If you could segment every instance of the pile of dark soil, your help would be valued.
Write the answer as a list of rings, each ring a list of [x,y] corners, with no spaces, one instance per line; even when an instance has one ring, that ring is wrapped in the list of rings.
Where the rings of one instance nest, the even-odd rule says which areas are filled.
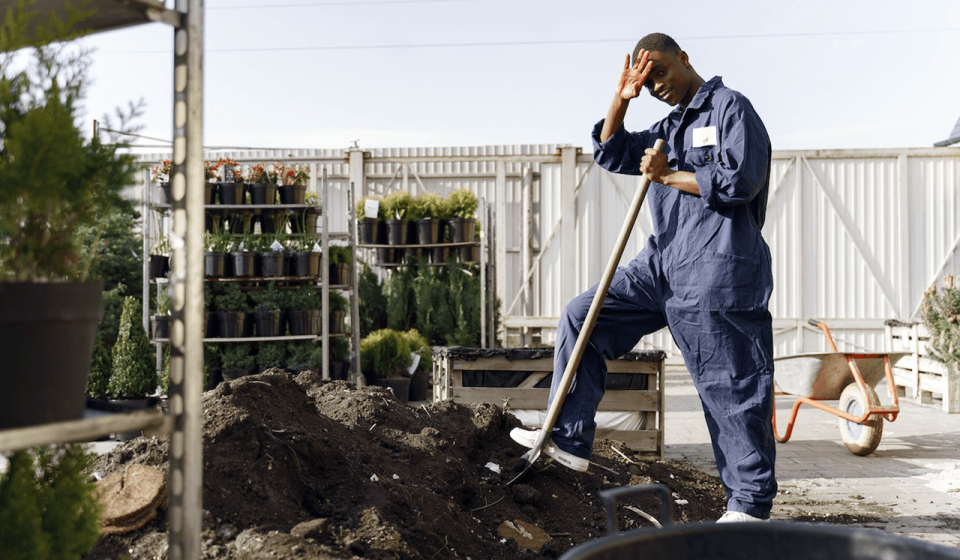
[[[592,467],[590,473],[576,473],[547,460],[534,465],[541,472],[511,487],[505,484],[524,467],[523,448],[510,439],[509,431],[520,424],[514,416],[493,405],[465,406],[447,402],[415,407],[397,401],[389,391],[376,387],[356,389],[341,382],[325,382],[309,372],[295,376],[277,369],[222,384],[204,395],[203,558],[223,559],[290,558],[324,559],[359,558],[453,558],[492,559],[555,558],[573,546],[605,535],[605,515],[596,494],[605,488],[661,482],[673,489],[673,516],[677,523],[715,519],[724,511],[725,497],[718,479],[681,464],[627,459],[632,451],[609,439],[597,443],[593,460],[604,468]],[[127,555],[141,560],[167,557],[166,518],[162,515],[133,533],[103,536],[87,559],[112,559]],[[99,457],[94,467],[103,477],[121,471],[130,464],[143,464],[167,469],[168,438],[136,438]],[[522,527],[536,526],[551,538],[535,550],[521,550],[524,539],[504,536],[498,531],[505,522]],[[656,517],[660,501],[645,494],[624,503]],[[653,525],[636,512],[620,509],[622,529]]]

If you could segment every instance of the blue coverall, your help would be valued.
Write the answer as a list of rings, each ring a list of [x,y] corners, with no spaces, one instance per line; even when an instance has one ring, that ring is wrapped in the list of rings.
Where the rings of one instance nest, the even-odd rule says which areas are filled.
[[[647,131],[627,133],[621,126],[604,144],[599,141],[603,120],[592,131],[596,162],[610,172],[637,175],[644,150],[663,137],[670,169],[695,172],[700,197],[653,182],[645,200],[652,214],[654,230],[645,247],[628,265],[617,269],[593,333],[550,438],[558,447],[579,457],[590,458],[596,427],[595,414],[604,391],[606,368],[603,358],[614,359],[632,350],[643,336],[668,326],[699,392],[721,479],[727,491],[728,509],[767,519],[777,489],[774,472],[775,444],[771,425],[773,365],[772,320],[767,308],[773,284],[769,249],[761,235],[768,195],[771,149],[766,129],[748,100],[716,77],[703,84],[685,111],[680,105]],[[558,325],[551,403],[596,290],[596,285],[568,303]]]

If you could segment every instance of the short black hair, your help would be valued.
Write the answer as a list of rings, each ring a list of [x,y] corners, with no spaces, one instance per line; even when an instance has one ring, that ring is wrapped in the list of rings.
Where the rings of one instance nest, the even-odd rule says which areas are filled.
[[[636,45],[632,55],[632,64],[636,64],[640,50],[665,52],[669,52],[675,55],[680,53],[681,49],[674,39],[667,35],[662,33],[651,33],[642,38]]]

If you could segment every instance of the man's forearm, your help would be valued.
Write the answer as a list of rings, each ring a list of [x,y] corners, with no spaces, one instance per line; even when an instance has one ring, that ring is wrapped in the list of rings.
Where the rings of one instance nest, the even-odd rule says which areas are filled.
[[[617,131],[622,127],[629,103],[629,99],[623,99],[621,95],[617,92],[611,104],[601,130],[600,139],[601,143],[606,141]]]
[[[673,188],[692,194],[699,196],[700,192],[696,179],[696,175],[692,172],[680,171],[671,171],[662,177],[659,182],[664,185]]]

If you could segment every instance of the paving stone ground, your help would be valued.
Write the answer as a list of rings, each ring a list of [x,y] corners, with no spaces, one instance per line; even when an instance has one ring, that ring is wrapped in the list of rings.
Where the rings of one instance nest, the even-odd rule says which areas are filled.
[[[932,406],[916,404],[912,398],[900,397],[901,412],[894,422],[885,421],[879,449],[867,457],[854,456],[843,445],[834,415],[808,406],[801,406],[790,441],[777,445],[777,478],[780,489],[772,514],[773,520],[791,518],[801,511],[817,511],[877,516],[880,521],[868,525],[891,533],[960,548],[960,414],[947,414]],[[708,473],[717,474],[699,399],[687,371],[681,366],[668,366],[665,378],[665,442],[667,459],[688,461]],[[782,436],[794,400],[786,395],[777,399],[777,412]],[[879,386],[877,390],[883,404],[887,402],[886,386]]]

